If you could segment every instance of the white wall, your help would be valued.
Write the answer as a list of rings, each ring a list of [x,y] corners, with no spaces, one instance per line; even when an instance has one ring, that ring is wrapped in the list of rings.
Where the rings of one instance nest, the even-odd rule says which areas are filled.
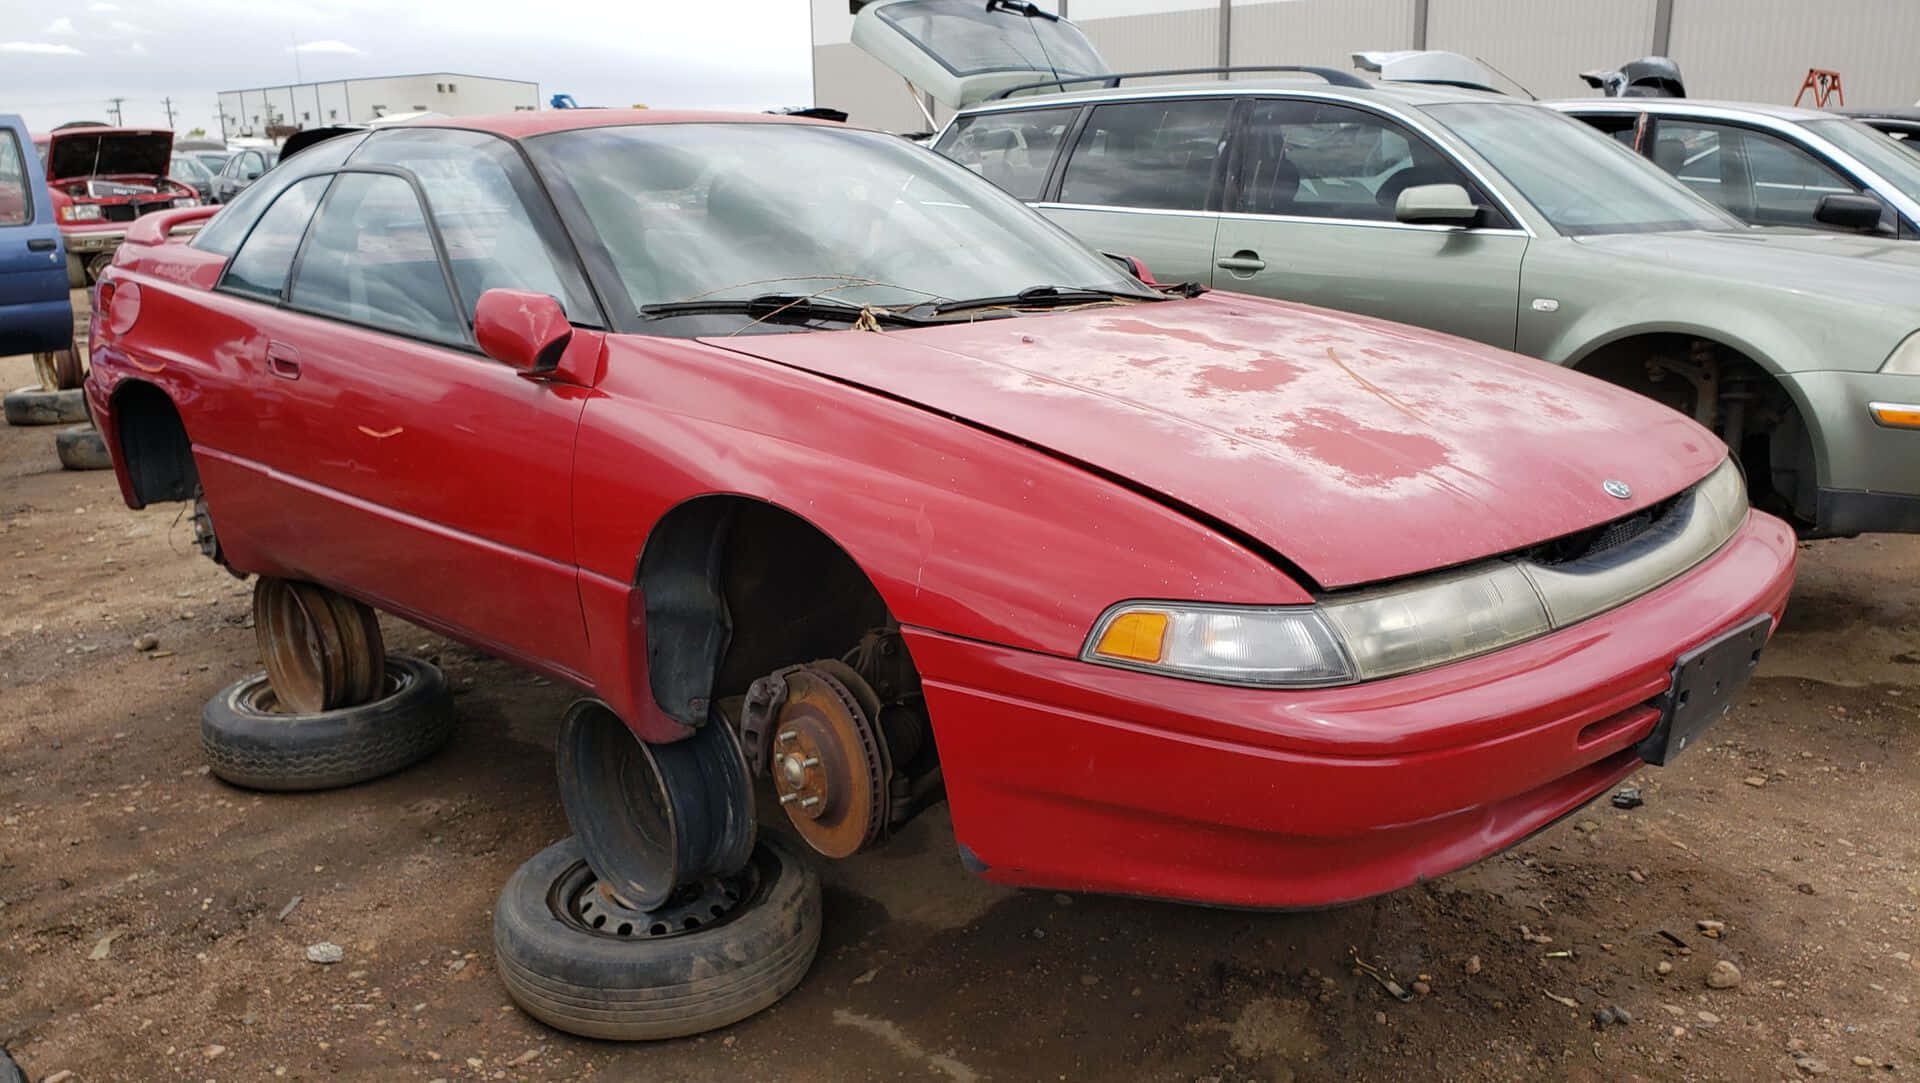
[[[1275,65],[1316,65],[1351,71],[1351,52],[1370,49],[1403,49],[1413,47],[1414,0],[1234,0],[1230,38],[1232,66]]]
[[[1431,49],[1447,50],[1482,59],[1543,98],[1588,96],[1594,92],[1579,78],[1579,71],[1600,68],[1610,69],[1651,52],[1655,0],[1607,0],[1606,4],[1585,0],[1430,0],[1427,45]],[[1676,11],[1695,0],[1675,0]],[[1681,60],[1682,71],[1691,77],[1688,63]],[[1514,92],[1510,86],[1496,80],[1503,90]]]
[[[1679,62],[1691,96],[1792,103],[1810,66],[1840,70],[1847,104],[1854,106],[1906,106],[1920,99],[1920,2],[1897,0],[1810,3],[1804,0],[1675,0],[1670,51]]]

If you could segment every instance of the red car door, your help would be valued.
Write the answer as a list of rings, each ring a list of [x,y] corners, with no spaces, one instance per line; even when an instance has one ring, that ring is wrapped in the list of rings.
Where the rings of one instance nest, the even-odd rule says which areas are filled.
[[[249,520],[277,516],[262,538],[287,570],[348,591],[566,678],[586,671],[586,638],[575,581],[569,482],[574,439],[587,390],[528,380],[476,351],[470,331],[470,302],[460,302],[439,236],[430,226],[417,179],[402,170],[349,170],[334,175],[297,251],[281,306],[259,308],[256,380],[279,426],[258,441],[280,508],[247,510]],[[229,267],[225,287],[247,271],[258,227]]]

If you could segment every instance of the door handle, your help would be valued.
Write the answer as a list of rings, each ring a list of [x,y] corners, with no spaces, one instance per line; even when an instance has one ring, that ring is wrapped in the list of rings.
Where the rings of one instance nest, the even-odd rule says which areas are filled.
[[[283,344],[270,342],[267,347],[266,355],[269,370],[274,376],[297,381],[300,375],[300,367],[297,349]]]
[[[1216,267],[1236,274],[1250,275],[1264,269],[1267,265],[1257,252],[1250,250],[1241,250],[1230,256],[1216,259]]]
[[[56,242],[53,238],[32,238],[27,241],[27,249],[32,252],[51,252],[55,250]]]

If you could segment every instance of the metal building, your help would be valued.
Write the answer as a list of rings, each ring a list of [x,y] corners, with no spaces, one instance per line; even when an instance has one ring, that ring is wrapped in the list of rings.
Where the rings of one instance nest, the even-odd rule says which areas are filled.
[[[430,111],[450,116],[487,114],[537,109],[540,103],[538,83],[444,72],[407,75],[339,80],[222,91],[218,95],[223,138],[273,138],[270,132],[342,124],[364,124],[383,116]]]
[[[1790,103],[1809,68],[1835,69],[1843,75],[1847,105],[1907,105],[1920,99],[1920,67],[1913,60],[1913,45],[1920,40],[1920,3],[1915,0],[1292,0],[1046,0],[1042,6],[1060,11],[1079,25],[1115,71],[1258,64],[1311,64],[1350,68],[1349,53],[1365,49],[1441,48],[1480,58],[1542,98],[1592,95],[1577,73],[1651,54],[1670,55],[1680,64],[1691,96]],[[926,121],[899,78],[849,44],[852,22],[848,0],[812,0],[815,103],[848,110],[854,123],[902,131],[926,128]]]

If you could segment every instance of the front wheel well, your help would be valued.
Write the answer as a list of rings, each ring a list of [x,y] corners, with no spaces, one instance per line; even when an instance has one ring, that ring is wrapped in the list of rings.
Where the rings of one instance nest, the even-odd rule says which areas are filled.
[[[1748,478],[1750,502],[1807,530],[1815,521],[1817,494],[1817,459],[1809,428],[1789,391],[1769,369],[1740,350],[1708,338],[1681,333],[1651,333],[1622,339],[1602,346],[1573,365],[1575,370],[1636,392],[1690,416],[1721,438],[1739,461]]]
[[[112,396],[112,414],[136,506],[159,502],[195,500],[200,484],[187,430],[172,400],[159,388],[141,380],[123,381]]]

